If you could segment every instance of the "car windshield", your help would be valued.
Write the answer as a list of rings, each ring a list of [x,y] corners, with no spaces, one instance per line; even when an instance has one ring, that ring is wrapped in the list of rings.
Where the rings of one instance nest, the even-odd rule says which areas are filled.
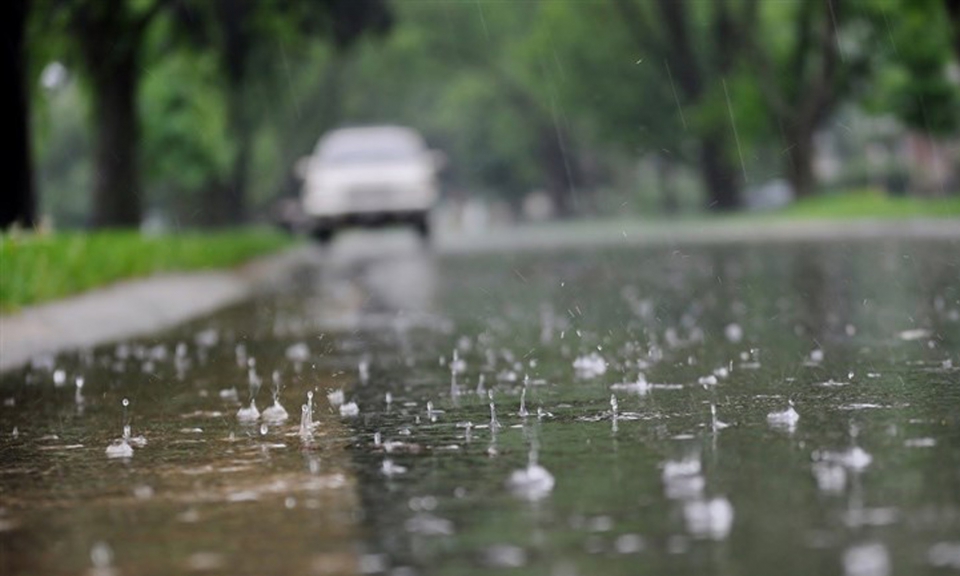
[[[333,133],[318,144],[318,155],[324,163],[360,163],[398,161],[413,159],[422,152],[422,144],[418,136],[403,129],[351,129]]]

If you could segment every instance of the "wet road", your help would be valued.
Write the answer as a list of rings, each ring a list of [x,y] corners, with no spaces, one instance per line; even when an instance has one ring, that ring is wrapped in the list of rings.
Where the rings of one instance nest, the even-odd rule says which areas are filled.
[[[33,366],[0,377],[0,574],[302,573],[485,574],[829,574],[864,575],[957,573],[960,565],[960,243],[947,240],[871,240],[587,247],[452,255],[425,251],[408,236],[345,236],[294,275],[286,288],[151,338],[35,361]],[[276,374],[288,420],[266,421]],[[311,390],[313,427],[301,425],[301,407]],[[250,398],[253,389],[260,418],[243,421]],[[132,457],[108,458],[108,446],[130,449]]]

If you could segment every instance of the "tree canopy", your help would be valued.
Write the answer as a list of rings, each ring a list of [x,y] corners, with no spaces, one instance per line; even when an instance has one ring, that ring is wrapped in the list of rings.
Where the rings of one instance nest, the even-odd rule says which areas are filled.
[[[658,196],[664,209],[677,209],[677,195],[699,189],[702,207],[739,207],[744,189],[778,176],[788,180],[798,195],[816,193],[818,185],[813,168],[819,133],[836,129],[838,116],[851,108],[934,138],[955,138],[960,104],[956,0],[817,0],[759,1],[606,0],[598,2],[393,2],[382,0],[275,0],[15,0],[24,18],[6,20],[12,32],[23,31],[22,52],[10,51],[6,61],[19,64],[23,102],[15,115],[32,119],[16,137],[20,151],[36,150],[40,210],[66,223],[132,227],[154,212],[181,223],[224,225],[263,215],[276,197],[297,191],[292,168],[326,130],[339,125],[388,122],[413,125],[452,159],[446,177],[449,196],[487,195],[516,205],[532,190],[547,192],[561,215],[572,215],[624,204],[634,195]],[[25,156],[19,208],[3,222],[32,222],[31,159]],[[635,167],[654,166],[661,182],[657,193]],[[695,186],[677,174],[697,175]]]

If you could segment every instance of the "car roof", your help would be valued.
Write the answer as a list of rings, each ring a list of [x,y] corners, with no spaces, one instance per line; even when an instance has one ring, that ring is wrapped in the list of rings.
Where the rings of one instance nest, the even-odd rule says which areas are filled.
[[[386,125],[343,128],[328,132],[319,142],[317,146],[317,153],[321,156],[334,156],[368,150],[404,152],[415,152],[424,149],[424,140],[417,131],[407,127]]]

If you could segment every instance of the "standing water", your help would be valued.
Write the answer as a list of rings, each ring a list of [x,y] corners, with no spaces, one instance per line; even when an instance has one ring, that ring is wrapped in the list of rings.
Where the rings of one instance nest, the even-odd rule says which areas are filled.
[[[948,574],[960,567],[960,385],[960,246],[950,242],[899,241],[554,251],[450,257],[390,248],[346,258],[347,237],[281,289],[154,337],[46,358],[0,376],[0,573],[5,575],[114,573],[123,575],[217,573],[361,574],[632,574]],[[237,416],[255,407],[258,373],[275,374],[272,405],[251,421]],[[304,398],[300,420],[267,417],[285,398]]]

